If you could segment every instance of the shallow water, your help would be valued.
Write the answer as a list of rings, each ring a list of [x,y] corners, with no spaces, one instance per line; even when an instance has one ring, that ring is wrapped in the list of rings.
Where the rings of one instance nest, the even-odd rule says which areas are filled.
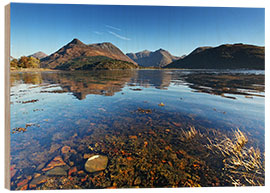
[[[12,172],[11,185],[12,189],[49,189],[92,188],[151,187],[211,186],[232,186],[229,180],[224,180],[222,163],[205,147],[209,133],[214,130],[232,137],[232,130],[239,128],[248,138],[247,146],[258,147],[264,153],[264,118],[265,101],[264,94],[264,71],[249,71],[161,70],[135,70],[133,71],[58,72],[11,73],[11,168]],[[92,173],[85,171],[84,165],[89,154],[94,155],[99,154],[108,156],[109,161],[106,169],[100,172]],[[61,156],[65,164],[66,175],[48,176],[42,169],[57,156]],[[201,133],[203,137],[196,136],[191,139],[183,139],[183,131],[188,131],[190,127],[194,127]],[[44,177],[38,183],[33,182],[40,175]],[[69,152],[62,151],[63,146],[68,146]],[[76,167],[76,173],[68,172]]]

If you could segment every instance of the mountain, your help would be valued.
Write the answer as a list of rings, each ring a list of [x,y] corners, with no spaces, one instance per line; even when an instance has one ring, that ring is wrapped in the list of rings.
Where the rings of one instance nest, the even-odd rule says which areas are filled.
[[[153,52],[146,50],[140,52],[134,53],[127,53],[126,55],[137,63],[141,66],[146,67],[161,67],[165,66],[170,63],[181,58],[174,56],[172,56],[168,51],[161,49],[160,49]]]
[[[40,51],[38,52],[37,52],[33,54],[28,56],[29,57],[33,57],[39,59],[41,59],[47,57],[48,55]]]
[[[241,44],[226,44],[216,47],[200,47],[196,49],[183,59],[175,61],[164,67],[166,68],[177,68],[200,69],[265,69],[265,48],[263,47],[253,45]]]
[[[112,44],[107,42],[103,43],[94,44],[90,44],[88,45],[83,43],[79,40],[74,38],[71,42],[64,46],[54,53],[49,56],[46,57],[41,60],[41,67],[46,68],[57,68],[59,67],[57,66],[64,65],[69,62],[78,58],[79,58],[82,62],[84,57],[90,59],[87,57],[102,56],[109,58],[113,60],[122,61],[126,62],[131,63],[135,66],[137,66],[137,64],[123,53],[121,50]]]
[[[136,65],[133,63],[121,60],[112,59],[108,57],[104,56],[82,56],[70,60],[55,67],[55,69],[64,70],[104,70],[123,69],[134,69],[138,68],[138,65]]]
[[[194,50],[190,53],[190,55],[194,55],[203,51],[207,49],[211,48],[213,47],[207,46],[203,47],[199,47]]]

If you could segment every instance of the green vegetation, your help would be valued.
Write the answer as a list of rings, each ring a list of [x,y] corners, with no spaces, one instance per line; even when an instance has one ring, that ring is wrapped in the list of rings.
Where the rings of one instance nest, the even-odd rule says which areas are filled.
[[[40,68],[40,60],[36,58],[29,56],[31,57],[22,56],[19,60],[15,59],[13,59],[10,63],[10,65],[11,69],[15,69],[28,68]]]
[[[134,69],[138,67],[134,64],[130,62],[123,61],[109,58],[110,57],[100,56],[88,56],[86,57],[78,57],[62,64],[56,67],[55,69],[64,70],[104,70],[123,69]]]

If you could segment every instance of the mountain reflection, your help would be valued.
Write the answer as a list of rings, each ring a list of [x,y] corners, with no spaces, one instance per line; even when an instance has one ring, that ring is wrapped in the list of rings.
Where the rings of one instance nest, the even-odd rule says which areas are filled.
[[[158,89],[166,89],[169,87],[171,80],[171,73],[168,72],[170,71],[158,70],[141,70],[136,72],[138,73],[131,79],[131,84],[136,84],[137,86],[150,87],[154,87]]]
[[[62,92],[70,92],[79,100],[85,99],[88,94],[102,95],[107,96],[112,96],[116,93],[121,91],[126,86],[132,87],[137,86],[146,88],[151,87],[158,89],[167,89],[171,85],[186,85],[194,91],[217,95],[228,98],[235,99],[235,97],[228,96],[225,94],[234,94],[256,96],[264,96],[264,74],[242,74],[232,75],[225,73],[211,73],[207,72],[185,71],[153,70],[113,70],[111,71],[105,71],[63,72],[46,72],[24,73],[11,73],[11,86],[24,83],[25,84],[30,84],[42,86],[46,85],[57,84],[62,88]],[[54,91],[42,90],[41,92],[56,92]]]
[[[169,74],[164,73],[164,71],[144,70],[139,71],[129,70],[115,70],[111,71],[98,71],[76,72],[46,72],[24,73],[12,73],[10,78],[12,87],[19,83],[32,84],[42,86],[48,84],[56,84],[60,86],[63,90],[63,92],[71,92],[76,98],[80,100],[85,99],[88,94],[92,94],[108,96],[113,96],[116,92],[121,92],[123,87],[126,85],[131,85],[146,87],[154,87],[158,89],[165,89],[169,86],[171,78]],[[44,92],[51,92],[49,91],[41,91]]]
[[[85,99],[88,94],[92,94],[109,96],[113,96],[116,92],[120,92],[125,85],[131,78],[137,72],[133,71],[91,71],[87,72],[71,72],[49,73],[42,73],[42,79],[46,82],[53,84],[59,84],[62,88],[65,91],[73,93],[74,96],[80,100]]]

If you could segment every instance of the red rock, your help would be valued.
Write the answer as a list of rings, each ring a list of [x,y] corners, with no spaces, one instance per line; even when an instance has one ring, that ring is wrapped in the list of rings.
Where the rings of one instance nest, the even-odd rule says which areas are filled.
[[[68,152],[72,149],[68,146],[63,146],[61,150],[62,154],[70,153]]]
[[[47,167],[42,169],[42,171],[47,171],[59,166],[63,166],[67,164],[63,161],[63,160],[61,156],[56,156],[47,166]]]
[[[72,150],[71,148],[70,153],[77,154],[77,153],[73,148]]]
[[[144,143],[144,147],[147,147],[148,143],[146,140]]]
[[[165,149],[166,150],[171,150],[170,146],[166,146]]]
[[[129,161],[132,161],[134,159],[131,157],[127,157],[128,162]]]
[[[73,178],[70,176],[67,178],[71,181],[73,181]]]
[[[88,176],[87,174],[85,177],[81,179],[81,182],[83,182],[87,180]]]
[[[76,173],[80,175],[83,174],[85,173],[83,172],[85,171],[81,170]]]
[[[69,177],[70,175],[77,172],[77,167],[76,166],[71,168],[70,168],[68,173]]]
[[[27,190],[28,186],[28,184],[27,184],[23,186],[19,188],[17,189],[19,190]]]
[[[181,124],[182,123],[172,122],[175,126],[180,127],[183,125]]]
[[[44,175],[45,176],[40,176],[36,178],[35,178],[30,182],[29,187],[30,188],[36,188],[38,184],[39,185],[45,183],[48,179],[48,177]]]
[[[40,173],[36,173],[34,176],[34,178],[36,178],[42,175]]]
[[[29,181],[29,179],[25,179],[23,180],[18,183],[17,182],[17,187],[20,187],[26,185]]]
[[[133,136],[129,136],[130,139],[134,139],[137,140],[137,136],[135,135]]]

